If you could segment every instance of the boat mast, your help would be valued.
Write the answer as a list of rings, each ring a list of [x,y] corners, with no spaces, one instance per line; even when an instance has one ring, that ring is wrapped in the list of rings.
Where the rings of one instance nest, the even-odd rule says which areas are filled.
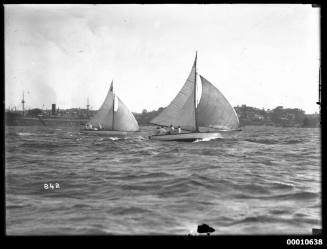
[[[318,93],[319,95],[318,99],[319,97],[319,99],[317,103],[319,105],[319,109],[321,113],[321,64],[319,67],[319,93]]]
[[[86,104],[87,110],[87,118],[89,118],[89,106],[90,108],[89,101],[89,97],[87,97],[87,106]]]
[[[113,93],[113,111],[112,126],[112,130],[114,130],[114,114],[115,110],[114,112],[115,106],[115,96],[113,90],[113,80],[111,84],[111,89]]]
[[[25,105],[24,107],[25,103],[24,96],[24,90],[23,93],[23,97],[21,102],[22,104],[23,115],[24,117]]]
[[[195,64],[194,62],[195,70],[195,76],[194,93],[194,101],[195,117],[195,132],[199,132],[198,121],[197,106],[196,107],[197,97],[197,93],[196,95],[197,89],[196,90],[197,82],[197,52],[196,50]]]

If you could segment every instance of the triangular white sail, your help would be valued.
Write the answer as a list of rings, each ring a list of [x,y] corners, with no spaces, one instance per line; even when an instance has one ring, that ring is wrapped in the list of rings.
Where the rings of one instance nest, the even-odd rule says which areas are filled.
[[[91,124],[93,128],[99,128],[104,130],[127,131],[138,131],[139,127],[137,122],[134,116],[125,105],[113,92],[113,85],[112,83],[110,89],[101,107],[94,116],[87,124]]]
[[[198,108],[198,123],[200,127],[207,127],[221,129],[237,129],[239,126],[239,120],[237,115],[234,109],[228,101],[224,96],[218,89],[202,76],[200,75],[202,86],[202,94]]]
[[[184,85],[172,102],[157,116],[153,119],[152,119],[150,123],[159,125],[168,126],[172,125],[176,127],[180,125],[182,129],[189,130],[195,130],[195,119],[194,96],[194,91],[196,71],[195,66],[197,61],[195,61],[192,67],[192,69]]]
[[[139,129],[139,127],[137,121],[134,116],[129,110],[126,106],[120,99],[121,98],[117,97],[118,101],[118,108],[116,112],[115,110],[114,117],[114,130],[121,131],[138,131]]]
[[[112,89],[112,87],[111,87],[107,94],[107,95],[102,105],[96,113],[90,120],[88,123],[92,125],[92,127],[99,127],[99,122],[104,130],[112,130],[113,112],[112,114],[113,105],[113,101],[114,97]]]

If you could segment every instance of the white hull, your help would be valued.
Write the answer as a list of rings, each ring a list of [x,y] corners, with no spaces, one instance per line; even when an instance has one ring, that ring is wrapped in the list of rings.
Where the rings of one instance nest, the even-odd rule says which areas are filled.
[[[170,141],[193,141],[207,139],[211,139],[222,138],[221,134],[216,132],[201,132],[197,133],[193,132],[195,133],[186,133],[167,135],[153,135],[149,137],[149,138],[153,140]]]
[[[102,130],[82,130],[80,131],[81,133],[90,134],[104,135],[113,136],[127,136],[133,133],[138,132],[136,131],[130,131],[132,132],[124,131],[118,131]]]

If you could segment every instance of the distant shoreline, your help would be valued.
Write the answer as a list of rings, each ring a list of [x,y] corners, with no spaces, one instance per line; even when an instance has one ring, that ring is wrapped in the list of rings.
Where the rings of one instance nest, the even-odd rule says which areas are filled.
[[[240,127],[249,126],[263,126],[286,127],[300,127],[305,128],[316,127],[320,127],[320,114],[306,114],[303,110],[296,108],[285,108],[285,109],[281,106],[279,106],[274,109],[261,109],[244,105],[234,107],[239,119]],[[140,125],[151,125],[150,121],[161,112],[164,108],[160,107],[158,110],[150,111],[145,110],[141,113],[133,113],[139,124]]]
[[[261,109],[244,105],[234,107],[239,119],[240,127],[251,126],[263,126],[286,127],[313,128],[320,127],[320,114],[317,113],[313,114],[306,114],[303,110],[296,108],[283,108],[281,105],[273,109]],[[36,108],[25,111],[24,116],[22,111],[12,111],[6,110],[5,115],[6,125],[17,125],[25,123],[38,124],[43,120],[49,123],[73,123],[70,125],[81,125],[91,118],[97,111],[91,110],[75,108],[61,110],[44,110]],[[156,110],[150,111],[144,110],[140,113],[133,113],[140,126],[146,126],[153,125],[149,122],[165,108],[161,107]],[[32,119],[29,123],[27,119]]]

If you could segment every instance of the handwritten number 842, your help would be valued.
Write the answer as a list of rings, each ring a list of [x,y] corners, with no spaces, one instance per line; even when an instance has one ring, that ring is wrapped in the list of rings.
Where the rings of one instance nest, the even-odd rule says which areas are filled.
[[[48,190],[49,189],[53,190],[54,189],[59,189],[60,187],[59,183],[55,183],[55,184],[50,183],[48,184],[44,184],[44,189]]]

